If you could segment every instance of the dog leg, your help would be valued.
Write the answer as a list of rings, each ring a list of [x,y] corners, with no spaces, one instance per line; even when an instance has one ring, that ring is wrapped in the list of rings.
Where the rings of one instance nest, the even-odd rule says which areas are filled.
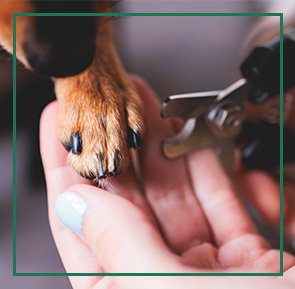
[[[124,71],[112,46],[111,41],[106,41],[98,44],[95,58],[90,67],[79,75],[58,80],[56,86],[56,93],[59,104],[59,116],[57,133],[60,140],[69,152],[68,161],[79,174],[87,178],[93,179],[97,178],[98,180],[117,175],[126,169],[130,161],[128,146],[136,148],[140,146],[140,137],[142,137],[144,130],[144,125],[142,119],[143,107],[138,95],[133,85]]]

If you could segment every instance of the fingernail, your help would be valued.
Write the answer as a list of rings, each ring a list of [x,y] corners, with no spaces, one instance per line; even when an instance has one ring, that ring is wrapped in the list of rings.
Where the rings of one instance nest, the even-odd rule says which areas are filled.
[[[291,241],[291,245],[294,252],[295,252],[295,238],[292,238]]]
[[[63,192],[56,200],[55,205],[55,209],[58,216],[61,222],[67,227],[76,233],[82,236],[82,227],[85,214],[87,209],[87,205],[83,198],[77,194],[72,192]]]

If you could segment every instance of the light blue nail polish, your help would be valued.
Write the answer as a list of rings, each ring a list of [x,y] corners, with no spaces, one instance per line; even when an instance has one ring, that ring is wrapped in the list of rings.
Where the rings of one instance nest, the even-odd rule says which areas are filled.
[[[85,213],[87,209],[87,205],[83,198],[77,194],[72,192],[65,192],[59,195],[55,203],[56,212],[59,218],[64,225],[81,236],[82,236],[82,227]]]

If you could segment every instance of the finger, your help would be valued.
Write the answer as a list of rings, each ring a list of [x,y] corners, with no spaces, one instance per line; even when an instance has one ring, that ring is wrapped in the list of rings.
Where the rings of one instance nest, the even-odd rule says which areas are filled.
[[[164,271],[173,272],[178,265],[178,259],[169,251],[160,235],[147,217],[135,205],[124,198],[91,186],[83,185],[76,185],[67,189],[67,192],[59,196],[56,202],[56,208],[58,216],[66,226],[79,234],[82,234],[85,242],[92,250],[102,266],[105,272],[112,273],[131,273],[160,272]]]
[[[111,180],[110,185],[107,185],[106,188],[108,191],[114,193],[123,197],[129,200],[144,212],[155,226],[157,225],[157,221],[154,214],[145,198],[143,193],[141,190],[140,184],[138,183],[134,172],[133,167],[130,166],[124,173]]]
[[[295,251],[295,192],[294,183],[286,183],[288,182],[284,183],[284,198],[286,198],[284,204],[283,202],[284,208],[284,213],[285,211],[284,218],[284,231],[290,240],[294,251]],[[285,209],[286,206],[286,211]]]
[[[61,192],[71,184],[82,183],[91,184],[91,182],[82,177],[77,174],[67,162],[67,157],[68,153],[61,143],[58,139],[56,134],[57,126],[58,104],[56,100],[47,106],[42,113],[40,121],[40,151],[46,179],[48,185],[52,185],[56,184],[58,185],[63,184],[63,187],[59,187],[58,191]],[[51,181],[51,178],[54,178],[54,181]]]
[[[261,216],[268,222],[276,224],[279,224],[280,220],[280,190],[279,186],[270,176],[263,172],[259,171],[250,171],[243,174],[239,180],[239,186],[246,200],[253,204],[258,210]],[[287,210],[287,204],[288,203],[284,202],[283,207],[284,217]]]
[[[171,121],[161,119],[160,114],[160,104],[151,90],[143,81],[138,78],[134,78],[137,89],[143,100],[145,109],[148,112],[145,117],[146,131],[142,146],[141,155],[141,161],[144,180],[146,187],[146,197],[154,211],[159,222],[165,239],[171,248],[176,252],[180,254],[194,244],[212,240],[211,236],[202,210],[194,194],[188,174],[186,161],[185,157],[174,160],[169,160],[162,155],[161,144],[163,139],[173,136],[175,132]]]
[[[285,277],[278,277],[278,279],[284,278],[285,282],[286,280],[290,282],[290,284],[295,284],[295,265],[292,265],[294,266],[290,268],[286,271],[285,271],[283,276]]]
[[[199,200],[206,215],[216,241],[219,246],[245,233],[256,233],[256,229],[252,221],[233,190],[230,182],[213,151],[209,150],[204,150],[191,154],[188,159],[188,163],[190,168],[192,182]]]
[[[56,100],[45,108],[42,114],[40,122],[40,145],[41,155],[45,173],[47,187],[49,220],[54,239],[65,268],[68,273],[82,273],[101,272],[101,268],[91,250],[82,242],[80,238],[64,227],[57,217],[55,212],[54,205],[57,196],[65,190],[70,185],[78,183],[91,183],[78,175],[67,163],[67,152],[57,138],[56,133],[58,106]],[[71,282],[75,288],[88,288],[93,282],[97,282],[101,277],[84,277],[83,278],[71,277]]]

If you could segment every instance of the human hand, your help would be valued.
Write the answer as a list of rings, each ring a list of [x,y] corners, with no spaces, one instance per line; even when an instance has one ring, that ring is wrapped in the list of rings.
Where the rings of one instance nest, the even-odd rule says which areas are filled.
[[[253,205],[257,209],[262,221],[274,226],[279,227],[280,223],[280,188],[279,184],[272,176],[265,172],[261,171],[248,171],[240,175],[239,182],[240,191],[242,194],[245,201]],[[284,181],[283,206],[283,213],[284,233],[289,240],[291,240],[294,250],[295,248],[295,185]]]
[[[272,225],[279,226],[280,220],[280,189],[279,182],[275,180],[270,174],[262,171],[255,170],[246,172],[242,174],[240,180],[243,196],[247,202],[251,203],[258,211],[263,220]],[[283,20],[278,17],[259,17],[256,23],[250,30],[245,40],[241,54],[245,57],[254,46],[263,46],[273,39],[279,36],[280,32],[280,22]],[[294,177],[292,177],[293,180],[289,182],[284,177],[283,211],[284,233],[291,242],[295,251],[295,188]],[[267,13],[279,12],[284,15],[283,25],[286,32],[289,26],[295,23],[295,1],[274,1],[267,8]],[[295,91],[292,87],[284,96],[284,128],[295,135]],[[254,105],[247,105],[247,117],[255,114],[257,118],[257,107]],[[287,170],[294,173],[294,165]],[[277,111],[281,108],[276,103]],[[284,169],[288,166],[285,162]],[[274,112],[266,111],[271,114]],[[286,154],[283,159],[286,160]]]
[[[136,78],[135,82],[144,102],[148,116],[146,120],[147,131],[140,154],[143,175],[146,186],[145,195],[141,194],[132,168],[113,180],[108,192],[94,187],[91,182],[79,177],[66,162],[66,152],[55,136],[56,122],[58,108],[57,103],[50,104],[43,113],[41,121],[41,152],[45,171],[48,193],[49,217],[54,238],[67,272],[89,273],[116,272],[150,272],[154,273],[173,272],[192,272],[196,273],[207,272],[279,272],[279,252],[270,249],[266,241],[258,235],[253,223],[232,189],[231,184],[213,153],[209,151],[198,152],[178,160],[166,160],[162,155],[160,149],[161,140],[173,134],[173,122],[162,120],[159,115],[160,106],[154,95],[142,81]],[[55,202],[58,196],[64,191],[76,193],[88,204],[82,231],[84,241],[65,227],[58,218],[54,209]],[[94,277],[70,277],[74,288],[103,287],[109,288],[114,279],[92,276]],[[294,257],[284,253],[284,271],[294,265]]]

